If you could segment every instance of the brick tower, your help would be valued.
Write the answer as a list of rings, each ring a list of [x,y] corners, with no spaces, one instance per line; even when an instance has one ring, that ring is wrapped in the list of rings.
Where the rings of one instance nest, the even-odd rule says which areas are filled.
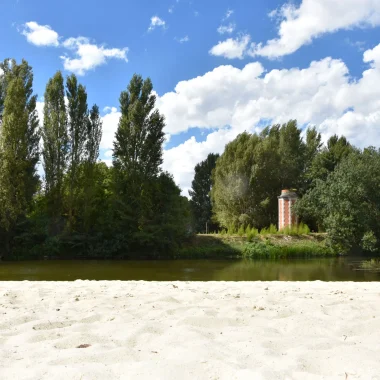
[[[278,198],[279,213],[278,222],[278,229],[281,230],[286,227],[290,227],[298,223],[297,217],[292,209],[298,197],[296,193],[286,189],[283,189],[281,194]]]

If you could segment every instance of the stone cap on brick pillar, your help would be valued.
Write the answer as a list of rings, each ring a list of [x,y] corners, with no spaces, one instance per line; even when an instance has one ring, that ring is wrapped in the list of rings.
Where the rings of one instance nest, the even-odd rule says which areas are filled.
[[[277,197],[280,199],[284,199],[282,198],[289,199],[297,199],[298,197],[298,195],[292,190],[287,189],[283,189],[280,196]]]

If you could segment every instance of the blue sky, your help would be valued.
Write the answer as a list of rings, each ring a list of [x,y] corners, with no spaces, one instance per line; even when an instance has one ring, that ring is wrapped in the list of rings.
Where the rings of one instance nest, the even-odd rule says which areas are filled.
[[[345,134],[357,146],[378,145],[380,134],[380,86],[376,85],[380,77],[380,0],[301,0],[288,2],[277,0],[234,1],[218,0],[167,0],[100,1],[96,3],[85,0],[54,2],[46,0],[1,0],[0,31],[0,59],[11,57],[19,61],[24,58],[33,66],[35,77],[34,87],[39,96],[42,110],[44,88],[49,78],[59,69],[67,75],[74,71],[88,90],[90,104],[97,103],[103,111],[104,125],[101,158],[110,162],[113,134],[117,126],[119,94],[127,85],[134,72],[151,78],[158,96],[157,106],[167,119],[164,168],[172,173],[186,195],[191,182],[194,165],[212,152],[222,152],[225,144],[245,129],[252,132],[261,128],[264,120],[282,122],[295,117],[301,125],[316,125],[325,138],[334,133]]]

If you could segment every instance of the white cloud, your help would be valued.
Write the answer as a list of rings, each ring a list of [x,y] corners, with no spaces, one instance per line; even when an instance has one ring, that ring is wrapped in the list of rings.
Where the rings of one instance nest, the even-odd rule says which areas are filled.
[[[27,41],[37,46],[59,46],[59,37],[58,33],[53,30],[49,25],[40,25],[36,22],[32,21],[28,22],[24,25],[24,28],[21,33],[27,38]]]
[[[100,148],[109,150],[113,148],[114,135],[117,129],[118,124],[121,114],[116,107],[105,107],[103,111],[107,112],[102,118],[103,126],[102,135],[102,139],[100,143]]]
[[[148,29],[148,31],[152,31],[153,30],[157,27],[161,27],[165,29],[166,24],[164,20],[157,16],[153,16],[152,18],[151,16],[151,21],[150,25]]]
[[[180,43],[185,43],[191,40],[189,38],[186,34],[186,36],[182,38],[177,39],[179,38],[175,38],[176,41]]]
[[[192,180],[194,166],[212,152],[223,153],[224,145],[245,130],[252,132],[261,130],[257,126],[261,120],[268,119],[275,123],[281,123],[295,117],[301,125],[316,125],[325,140],[334,133],[345,135],[356,146],[363,147],[375,144],[380,145],[380,87],[376,85],[380,82],[380,44],[374,48],[365,52],[363,59],[370,67],[363,72],[362,77],[354,81],[350,78],[347,66],[340,60],[328,58],[313,62],[304,69],[297,68],[265,71],[263,66],[257,62],[247,64],[242,70],[231,66],[220,66],[202,76],[186,81],[179,82],[173,92],[168,92],[157,98],[157,106],[166,118],[166,133],[177,134],[185,131],[192,127],[209,128],[209,133],[205,141],[199,142],[193,137],[176,147],[164,151],[164,169],[173,173],[176,181],[182,188],[186,196]]]
[[[224,16],[223,21],[228,19],[234,12],[233,10],[229,9],[226,11],[225,18]]]
[[[224,33],[230,34],[235,30],[236,26],[234,23],[230,23],[227,25],[223,25],[219,26],[217,30],[219,34],[226,34]]]
[[[97,45],[85,37],[70,38],[66,39],[63,43],[59,44],[59,35],[47,25],[43,26],[32,21],[26,23],[22,32],[22,34],[26,36],[28,41],[33,44],[39,46],[59,46],[73,53],[74,57],[65,54],[59,57],[63,60],[64,69],[75,73],[78,75],[84,75],[89,70],[96,68],[97,66],[105,64],[108,59],[120,59],[128,62],[127,56],[128,48],[107,48],[102,45]]]
[[[4,72],[0,67],[0,75],[1,77],[4,73]]]
[[[201,76],[178,83],[173,91],[157,97],[157,107],[166,117],[165,137],[167,141],[173,135],[186,131],[192,127],[202,128],[208,132],[206,140],[198,143],[194,136],[176,147],[164,150],[164,159],[163,168],[174,174],[175,181],[181,186],[184,195],[188,195],[187,191],[190,187],[194,172],[194,166],[212,152],[222,153],[225,145],[243,131],[255,132],[260,131],[259,122],[264,119],[271,120],[271,124],[285,122],[292,118],[296,118],[300,125],[316,125],[325,140],[334,133],[345,135],[356,146],[380,145],[380,87],[376,84],[380,82],[380,44],[364,53],[363,60],[368,66],[359,79],[353,81],[344,62],[338,59],[327,58],[311,62],[308,67],[266,71],[260,62],[251,62],[241,69],[228,65],[220,66]],[[103,138],[101,144],[102,149],[112,150],[114,136],[120,116],[116,108],[106,108],[107,113],[103,118]]]
[[[264,44],[252,44],[252,49],[246,53],[252,56],[258,55],[267,57],[272,59],[293,53],[301,47],[312,42],[316,38],[328,33],[355,28],[374,27],[380,25],[380,1],[376,0],[346,0],[342,1],[332,0],[303,0],[298,8],[290,3],[286,4],[278,10],[273,11],[268,15],[272,18],[276,17],[280,19],[278,30],[278,38],[273,39],[268,41]]]
[[[99,46],[90,42],[88,38],[82,37],[70,38],[64,41],[63,46],[68,49],[73,51],[77,58],[71,58],[66,55],[60,57],[63,61],[65,70],[73,72],[79,75],[84,75],[86,71],[91,70],[98,66],[105,64],[108,59],[119,59],[128,62],[127,56],[128,48],[112,48],[108,49],[103,46]]]
[[[171,6],[168,10],[169,13],[173,13],[174,9],[174,6]]]
[[[365,47],[366,43],[365,41],[352,41],[351,39],[347,38],[346,37],[345,42],[346,44],[355,48],[360,52],[365,51]]]
[[[218,44],[212,47],[209,52],[211,55],[218,56],[222,56],[229,59],[236,59],[234,58],[242,59],[244,58],[244,54],[248,46],[250,39],[250,35],[243,35],[235,39],[229,38],[223,42],[219,41]]]

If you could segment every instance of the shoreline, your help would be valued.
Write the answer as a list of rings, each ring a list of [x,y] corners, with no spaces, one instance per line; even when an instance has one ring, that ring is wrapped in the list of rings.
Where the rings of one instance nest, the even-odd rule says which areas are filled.
[[[380,282],[366,282],[204,282],[86,281],[78,280],[71,282],[27,281],[0,281],[0,371],[2,378],[23,379],[117,379],[122,378],[145,379],[376,379],[380,371],[378,356],[380,348]]]

